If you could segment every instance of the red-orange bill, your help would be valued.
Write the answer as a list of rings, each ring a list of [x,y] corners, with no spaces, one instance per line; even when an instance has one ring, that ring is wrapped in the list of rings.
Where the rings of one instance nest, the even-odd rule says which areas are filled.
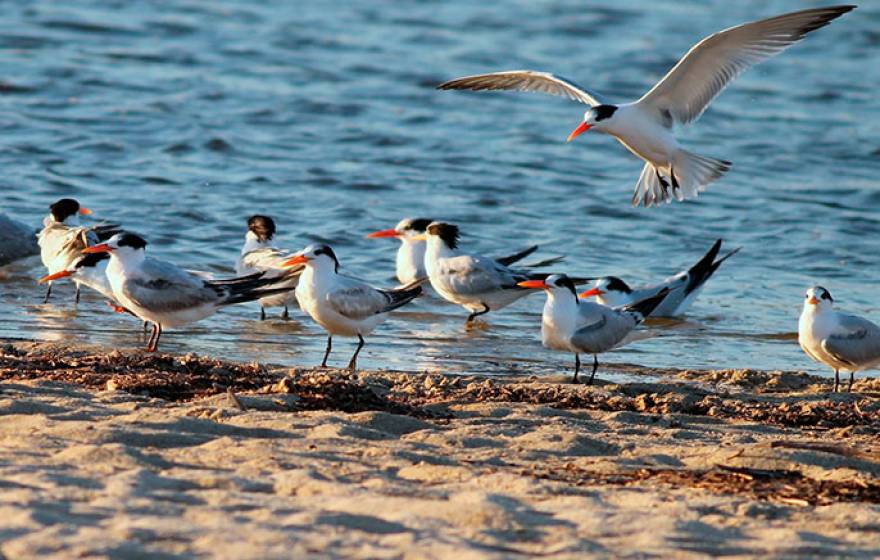
[[[582,122],[567,138],[568,143],[583,133],[589,130],[593,126],[584,122]]]
[[[58,272],[44,276],[37,281],[41,284],[43,283],[56,280],[67,277],[72,275],[73,273],[67,270],[63,270]]]
[[[305,264],[308,262],[308,258],[303,255],[297,255],[282,263],[282,266],[287,267],[292,267],[298,265]]]
[[[578,296],[581,298],[585,298],[594,296],[598,296],[606,293],[598,288],[595,287],[583,292]]]
[[[517,285],[524,288],[537,289],[545,289],[549,286],[542,280],[529,280],[523,281],[518,283]]]
[[[393,229],[388,229],[384,230],[376,231],[367,235],[367,238],[378,238],[397,237],[398,233],[395,229],[391,228]]]
[[[97,245],[96,245],[85,248],[82,252],[85,253],[98,253],[111,252],[112,248],[106,243],[102,243]]]

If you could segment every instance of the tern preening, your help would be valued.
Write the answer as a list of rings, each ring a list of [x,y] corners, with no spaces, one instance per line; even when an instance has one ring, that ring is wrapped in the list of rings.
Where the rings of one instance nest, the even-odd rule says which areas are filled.
[[[542,316],[542,343],[547,348],[575,353],[575,367],[573,381],[577,382],[581,364],[579,353],[593,354],[594,362],[588,384],[592,384],[598,365],[598,355],[617,347],[631,331],[643,321],[668,293],[666,288],[643,300],[618,308],[611,308],[591,302],[578,299],[574,283],[565,274],[554,274],[543,280],[529,280],[518,283],[524,289],[544,289],[547,295]]]
[[[579,295],[583,298],[595,296],[598,303],[612,308],[630,304],[655,294],[665,288],[669,288],[669,295],[649,314],[653,317],[674,317],[683,315],[700,293],[707,282],[724,261],[738,252],[742,248],[738,248],[717,259],[723,240],[718,239],[704,256],[693,266],[670,277],[658,284],[632,289],[626,282],[615,276],[608,276],[597,279],[593,288]]]
[[[810,33],[855,8],[851,4],[798,11],[729,28],[709,36],[698,43],[651,89],[636,102],[616,104],[594,92],[554,74],[528,70],[509,71],[463,77],[442,83],[438,89],[535,91],[564,97],[589,105],[582,122],[568,137],[569,141],[589,130],[612,135],[634,154],[646,162],[635,188],[632,204],[650,206],[658,203],[694,197],[730,169],[730,162],[696,154],[680,147],[673,133],[673,125],[683,125],[696,121],[716,96],[744,70],[783,51]]]
[[[153,330],[146,350],[155,351],[164,328],[180,326],[206,318],[225,306],[250,301],[288,291],[289,287],[278,287],[289,280],[284,276],[265,278],[263,273],[224,280],[206,280],[201,276],[178,267],[171,263],[146,256],[145,249],[147,242],[136,234],[125,232],[113,236],[107,242],[86,248],[82,251],[87,254],[107,252],[111,255],[105,271],[115,300],[123,307],[141,319],[152,323]]]
[[[101,225],[89,227],[81,226],[79,220],[80,215],[91,215],[91,210],[81,206],[79,202],[73,199],[65,198],[57,201],[50,206],[50,214],[44,218],[44,227],[37,235],[42,261],[50,275],[69,269],[73,264],[81,259],[83,249],[109,238],[120,231],[118,225]],[[75,300],[78,304],[80,297],[80,282],[78,278],[74,278],[76,289]],[[44,302],[48,302],[53,284],[49,280]]]
[[[396,257],[396,275],[400,283],[404,285],[426,277],[424,262],[424,256],[426,248],[426,243],[423,235],[427,227],[433,220],[425,218],[404,218],[393,228],[376,231],[367,235],[367,238],[397,238],[400,242]]]
[[[328,332],[327,344],[321,367],[325,367],[332,348],[333,335],[354,336],[358,337],[358,345],[348,364],[350,370],[356,370],[358,355],[365,343],[364,336],[370,333],[387,318],[389,312],[407,304],[423,292],[419,283],[387,290],[375,288],[360,280],[339,273],[339,262],[331,247],[321,244],[307,246],[303,251],[287,261],[286,265],[292,267],[305,266],[295,291],[300,307]]]
[[[462,306],[470,312],[466,323],[470,323],[477,317],[493,310],[499,310],[530,294],[530,292],[518,286],[518,282],[545,278],[551,273],[535,273],[524,269],[550,265],[561,261],[559,257],[515,269],[509,266],[535,251],[536,245],[516,254],[496,259],[480,255],[462,253],[458,248],[459,228],[451,223],[434,222],[426,228],[427,248],[425,255],[425,268],[432,287],[440,296],[448,301]]]
[[[247,223],[248,229],[240,256],[236,263],[236,274],[242,276],[263,272],[266,278],[284,276],[289,279],[282,285],[289,287],[290,291],[264,297],[259,300],[261,308],[261,320],[265,320],[266,316],[265,308],[274,307],[283,307],[282,319],[289,319],[289,306],[295,304],[295,298],[293,290],[297,284],[298,272],[302,272],[302,268],[291,270],[282,264],[293,256],[293,252],[282,250],[272,245],[276,231],[276,226],[274,220],[268,216],[254,215],[249,218]]]
[[[839,375],[840,370],[850,371],[848,390],[852,389],[855,372],[880,365],[880,326],[862,317],[842,313],[833,309],[833,299],[830,293],[824,288],[817,286],[807,290],[802,312],[799,320],[798,339],[800,346],[809,357],[816,361],[830,366],[835,372],[834,392],[838,391],[840,382]]]

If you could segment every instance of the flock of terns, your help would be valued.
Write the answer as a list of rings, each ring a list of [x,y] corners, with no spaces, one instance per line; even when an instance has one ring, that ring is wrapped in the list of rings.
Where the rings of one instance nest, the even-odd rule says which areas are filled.
[[[164,328],[181,326],[208,317],[224,306],[259,300],[263,319],[266,308],[284,307],[284,318],[295,303],[329,334],[321,366],[326,366],[334,335],[356,337],[359,343],[347,367],[354,369],[365,338],[393,311],[423,294],[427,283],[438,297],[468,310],[467,323],[486,313],[497,311],[540,289],[547,295],[542,318],[542,341],[546,347],[575,354],[574,381],[578,380],[581,353],[593,354],[592,382],[598,366],[598,355],[627,343],[627,336],[648,316],[675,316],[683,314],[718,267],[740,249],[720,257],[721,239],[694,266],[656,285],[634,289],[617,277],[590,279],[542,270],[559,263],[560,257],[530,264],[518,264],[537,250],[537,246],[497,259],[460,250],[457,225],[426,219],[403,219],[395,228],[374,232],[367,237],[400,239],[395,270],[401,286],[382,290],[340,272],[340,261],[331,246],[315,243],[296,253],[274,247],[275,223],[269,216],[251,216],[234,278],[218,279],[146,255],[147,240],[115,225],[81,226],[79,216],[91,213],[74,199],[64,198],[52,204],[37,239],[48,274],[39,281],[48,284],[47,302],[53,282],[70,277],[78,287],[83,284],[107,297],[114,311],[130,314],[153,326],[147,349],[155,352]],[[856,6],[834,6],[799,11],[729,28],[701,40],[646,94],[633,103],[613,104],[600,95],[553,74],[528,70],[498,72],[460,78],[440,84],[439,89],[536,91],[566,97],[589,105],[581,124],[569,135],[569,141],[590,130],[611,135],[646,163],[636,185],[632,204],[647,206],[694,197],[730,169],[730,162],[696,154],[679,146],[672,127],[694,122],[729,82],[746,69],[786,49]],[[799,344],[810,358],[833,367],[837,392],[840,370],[850,370],[849,389],[855,372],[880,364],[880,327],[863,318],[834,311],[830,293],[822,287],[808,289],[799,323]],[[576,286],[591,281],[595,284],[580,295]]]

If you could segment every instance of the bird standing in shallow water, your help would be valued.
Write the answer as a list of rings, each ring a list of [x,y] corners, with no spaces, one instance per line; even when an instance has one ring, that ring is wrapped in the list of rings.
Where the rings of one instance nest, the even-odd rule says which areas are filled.
[[[838,391],[840,382],[839,375],[840,370],[850,370],[848,391],[851,391],[855,372],[880,365],[880,327],[868,320],[858,316],[841,313],[833,309],[833,298],[826,288],[816,286],[807,290],[798,328],[798,342],[806,354],[815,361],[829,365],[835,372],[834,392]]]
[[[261,310],[261,321],[266,319],[265,308],[276,307],[284,307],[282,318],[286,320],[289,316],[289,305],[295,304],[295,297],[293,289],[297,286],[298,274],[302,271],[302,267],[292,270],[283,266],[283,263],[292,257],[294,253],[277,248],[272,245],[276,231],[276,226],[274,220],[268,216],[254,215],[249,218],[247,223],[248,229],[240,256],[236,263],[236,274],[242,276],[262,272],[268,278],[283,276],[289,278],[283,285],[291,290],[259,299]]]
[[[543,280],[531,280],[520,282],[519,286],[529,289],[544,289],[547,296],[542,316],[542,342],[545,347],[558,350],[573,352],[575,356],[575,368],[573,381],[577,382],[581,364],[579,354],[583,352],[593,354],[594,362],[588,384],[592,384],[598,365],[598,354],[616,348],[631,331],[647,317],[655,307],[661,303],[669,291],[666,287],[658,293],[633,304],[614,309],[591,302],[578,300],[574,283],[564,274],[554,274]]]
[[[293,267],[305,266],[296,289],[296,297],[301,308],[328,332],[327,344],[321,366],[326,368],[328,357],[332,349],[332,339],[333,335],[354,336],[358,338],[358,345],[348,364],[349,370],[356,370],[358,355],[365,343],[364,336],[369,334],[388,317],[388,313],[410,302],[422,293],[422,288],[418,284],[386,290],[375,288],[357,279],[339,273],[339,262],[331,247],[321,244],[312,244],[286,262],[284,266]]]
[[[729,28],[707,37],[694,46],[653,88],[635,102],[615,105],[596,93],[559,76],[544,72],[519,70],[469,76],[451,80],[439,85],[437,89],[535,91],[564,97],[589,105],[582,122],[568,137],[569,142],[588,130],[612,135],[631,152],[646,162],[635,188],[632,204],[647,206],[694,197],[731,168],[731,162],[695,154],[680,147],[673,133],[673,125],[683,125],[696,121],[712,101],[739,74],[750,67],[780,53],[807,35],[855,8],[851,4],[810,9],[781,15]]]

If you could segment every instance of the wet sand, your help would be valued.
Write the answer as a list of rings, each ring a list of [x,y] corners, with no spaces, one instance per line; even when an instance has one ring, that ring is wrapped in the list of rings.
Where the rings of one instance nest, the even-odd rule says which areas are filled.
[[[859,375],[852,394],[830,394],[831,380],[794,372],[656,370],[627,365],[606,366],[639,381],[617,384],[603,382],[601,369],[594,387],[567,384],[568,372],[553,378],[487,378],[402,372],[295,369],[225,362],[197,356],[151,355],[39,343],[0,341],[0,497],[0,551],[5,558],[55,557],[402,558],[506,558],[529,555],[557,558],[610,557],[795,556],[878,557],[880,548],[880,379]]]

